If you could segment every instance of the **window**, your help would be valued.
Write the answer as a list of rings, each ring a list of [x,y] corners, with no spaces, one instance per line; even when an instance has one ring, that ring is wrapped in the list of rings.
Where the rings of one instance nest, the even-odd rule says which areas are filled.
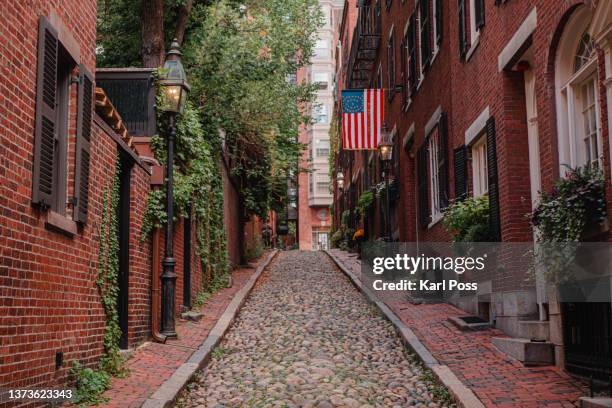
[[[393,97],[395,93],[395,41],[394,30],[393,27],[390,31],[389,38],[387,46],[387,56],[388,80],[389,98]]]
[[[419,80],[417,72],[417,60],[416,37],[416,16],[417,15],[413,14],[410,19],[407,31],[407,54],[408,62],[407,60],[408,70],[408,82],[410,91],[410,95],[416,92]]]
[[[430,63],[431,55],[431,42],[430,19],[430,0],[421,0],[419,4],[418,15],[419,29],[420,61],[421,76]]]
[[[558,141],[560,172],[563,176],[568,169],[587,165],[602,166],[602,153],[601,126],[599,114],[597,68],[597,59],[594,42],[587,32],[591,17],[590,12],[587,7],[583,6],[576,10],[566,25],[565,29],[560,41],[556,56],[555,71]],[[583,32],[583,36],[575,36],[575,32]]]
[[[329,52],[329,48],[328,41],[326,40],[316,40],[314,51],[314,56],[317,57],[323,58],[327,57]]]
[[[325,174],[316,174],[315,177],[315,193],[318,195],[325,195],[330,194],[329,187],[329,177]]]
[[[93,77],[83,65],[79,65],[59,40],[57,31],[45,17],[41,17],[39,24],[35,129],[32,202],[43,210],[49,209],[61,215],[71,216],[76,221],[85,223],[87,217],[89,173],[89,147],[93,106]],[[71,95],[74,84],[73,77],[78,72],[79,78],[76,95],[76,117],[70,113]],[[68,199],[68,164],[73,165],[74,185],[74,196]],[[72,214],[67,214],[68,201],[72,204]],[[76,140],[75,146],[70,148],[68,144],[70,140]],[[75,151],[75,158],[68,157],[68,151]],[[76,136],[70,133],[76,129]]]
[[[486,138],[483,134],[478,141],[471,147],[472,155],[472,163],[473,185],[473,192],[474,198],[488,194],[488,181],[487,158],[487,149]]]
[[[429,162],[429,170],[430,200],[431,218],[432,222],[437,221],[441,216],[439,176],[440,163],[439,158],[440,148],[439,133],[436,127],[429,138],[428,144]]]
[[[316,157],[320,157],[325,158],[329,157],[330,147],[330,141],[328,140],[317,140],[316,143],[315,149]]]
[[[459,47],[461,58],[465,60],[468,60],[476,48],[479,42],[480,31],[485,24],[485,4],[484,0],[458,0],[459,39]],[[469,2],[469,26],[468,28],[467,18],[466,2]],[[469,28],[469,39],[468,36],[468,30]]]
[[[326,105],[322,104],[315,106],[313,114],[313,117],[315,124],[327,124],[328,122],[328,110]]]
[[[442,16],[443,8],[443,4],[442,0],[433,0],[432,4],[433,10],[433,14],[434,18],[432,20],[433,25],[434,41],[433,53],[436,54],[441,44],[442,37],[443,19],[443,14]]]
[[[319,85],[317,86],[321,89],[327,89],[328,85],[329,77],[327,72],[314,72],[312,76],[312,80],[314,84]]]

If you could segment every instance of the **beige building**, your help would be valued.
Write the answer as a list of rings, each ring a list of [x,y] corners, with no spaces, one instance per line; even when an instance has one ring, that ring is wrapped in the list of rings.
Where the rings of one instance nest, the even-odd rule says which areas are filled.
[[[329,234],[331,223],[331,218],[329,208],[332,203],[332,196],[330,190],[330,180],[328,172],[328,161],[330,149],[329,133],[333,101],[334,66],[333,55],[335,47],[334,40],[334,33],[338,28],[344,2],[340,0],[319,0],[323,15],[324,23],[319,31],[311,64],[298,72],[298,81],[307,81],[318,85],[317,99],[310,108],[312,123],[303,127],[300,133],[300,142],[308,146],[303,156],[302,167],[311,170],[300,174],[298,185],[298,225],[299,245],[300,249],[309,250],[327,249],[329,245]]]

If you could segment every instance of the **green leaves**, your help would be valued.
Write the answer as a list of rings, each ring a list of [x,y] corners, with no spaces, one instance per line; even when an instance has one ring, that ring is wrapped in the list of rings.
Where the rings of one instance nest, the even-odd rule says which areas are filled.
[[[443,221],[445,228],[449,231],[454,234],[454,242],[487,242],[492,240],[489,230],[489,204],[488,195],[477,197],[469,197],[463,200],[454,202],[445,210]]]
[[[314,88],[307,84],[295,85],[286,80],[309,60],[321,14],[316,0],[257,0],[239,5],[229,1],[220,1],[206,8],[202,13],[185,48],[185,57],[193,90],[193,100],[200,101],[202,108],[200,117],[206,132],[216,132],[220,127],[225,132],[229,158],[232,164],[232,175],[238,185],[243,202],[248,212],[266,218],[269,210],[281,205],[286,197],[286,176],[297,169],[303,146],[297,142],[299,125],[306,120],[299,104],[313,100]],[[284,189],[277,188],[283,183]]]
[[[587,226],[603,222],[607,216],[605,200],[605,184],[603,174],[600,169],[590,166],[586,166],[581,168],[571,169],[564,178],[558,180],[551,192],[541,194],[540,203],[531,215],[531,223],[539,229],[539,239],[544,242],[569,242],[581,240],[584,231]]]

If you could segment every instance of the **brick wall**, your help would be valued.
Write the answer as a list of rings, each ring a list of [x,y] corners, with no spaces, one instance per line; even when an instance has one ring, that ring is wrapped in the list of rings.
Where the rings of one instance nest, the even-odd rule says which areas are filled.
[[[47,213],[31,206],[38,25],[39,16],[46,15],[59,32],[60,41],[74,50],[91,72],[95,71],[95,42],[96,2],[83,0],[41,1],[4,1],[0,6],[0,61],[2,72],[0,79],[0,150],[2,163],[0,172],[0,311],[0,386],[23,387],[62,386],[66,378],[67,370],[75,360],[94,366],[102,353],[105,316],[96,282],[98,275],[99,231],[102,219],[102,197],[111,185],[118,152],[117,144],[99,117],[92,123],[88,221],[73,235],[52,230],[46,226]],[[149,186],[149,172],[136,164],[131,171],[130,255],[128,319],[128,340],[132,345],[148,337],[149,330],[150,278],[150,249],[148,244],[140,244],[140,232]],[[74,125],[70,125],[68,141],[68,195],[72,191],[74,178]],[[57,351],[63,353],[64,365],[56,370],[55,361]],[[70,111],[70,123],[74,123],[75,110]]]

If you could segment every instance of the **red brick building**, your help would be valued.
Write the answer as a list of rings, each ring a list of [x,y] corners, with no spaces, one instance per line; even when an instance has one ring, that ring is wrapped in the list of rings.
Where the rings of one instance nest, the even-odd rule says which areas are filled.
[[[526,215],[537,205],[539,192],[551,190],[555,181],[564,175],[567,168],[593,163],[604,170],[608,209],[612,204],[609,126],[610,92],[610,44],[607,39],[612,11],[608,1],[496,0],[380,0],[360,3],[354,25],[349,17],[341,25],[342,58],[337,58],[337,78],[345,88],[386,88],[385,115],[394,142],[393,183],[396,187],[391,206],[391,237],[403,241],[448,241],[452,238],[441,223],[443,209],[457,197],[488,195],[491,231],[502,242],[532,242],[534,232]],[[511,336],[526,337],[535,326],[545,332],[545,338],[555,345],[556,363],[563,365],[567,357],[570,330],[581,331],[583,348],[602,340],[605,335],[587,326],[564,327],[563,306],[545,291],[526,281],[526,273],[500,272],[484,285],[477,295],[459,304],[468,311],[486,317]],[[337,226],[341,212],[353,208],[360,195],[380,181],[381,168],[376,152],[350,154],[342,151],[335,167],[344,174],[344,190],[334,187],[336,202],[342,202],[333,215]],[[384,236],[380,201],[363,221],[351,216],[355,224],[363,223],[370,238]],[[612,349],[598,349],[596,368],[612,371]],[[600,327],[610,327],[610,303],[599,313],[590,313]],[[591,371],[592,365],[571,362],[567,367],[583,374]],[[604,228],[596,239],[610,240],[611,234]],[[356,7],[348,1],[344,8]],[[335,109],[341,109],[339,97]]]
[[[122,349],[132,348],[151,337],[158,338],[161,299],[160,280],[164,243],[163,233],[158,230],[142,243],[141,236],[148,194],[163,184],[164,170],[153,158],[149,142],[156,129],[154,105],[155,98],[150,69],[126,69],[96,70],[96,0],[9,1],[0,3],[0,68],[0,148],[2,161],[0,175],[0,388],[58,388],[66,384],[68,370],[75,361],[94,368],[102,355],[106,318],[98,285],[101,232],[110,214],[108,195],[113,185],[115,169],[120,169],[117,205],[119,278],[118,310]],[[177,275],[175,305],[177,314],[191,303],[207,278],[197,257],[195,224],[187,218],[176,223],[174,242]],[[241,262],[243,236],[240,199],[228,176],[229,172],[223,166],[226,228],[230,263],[235,266]],[[118,89],[130,94],[128,100]]]

